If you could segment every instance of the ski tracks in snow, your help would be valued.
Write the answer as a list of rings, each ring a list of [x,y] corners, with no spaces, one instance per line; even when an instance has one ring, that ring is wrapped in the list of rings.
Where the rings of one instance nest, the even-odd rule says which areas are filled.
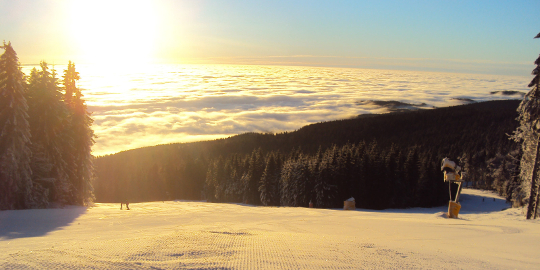
[[[201,202],[164,202],[132,203],[130,211],[120,211],[117,204],[98,204],[73,219],[63,218],[69,222],[36,234],[17,234],[17,220],[0,220],[0,269],[416,269],[420,268],[437,269],[494,269],[525,268],[538,265],[539,261],[529,250],[537,250],[540,238],[536,222],[526,222],[510,212],[464,214],[462,219],[452,220],[441,217],[438,209],[417,209],[381,211],[352,211],[283,207],[256,207],[239,204],[216,204]],[[25,216],[25,222],[31,222],[21,231],[28,232],[41,225],[31,223],[33,216],[45,217],[50,209],[16,213]],[[58,218],[58,209],[54,211],[50,218]]]

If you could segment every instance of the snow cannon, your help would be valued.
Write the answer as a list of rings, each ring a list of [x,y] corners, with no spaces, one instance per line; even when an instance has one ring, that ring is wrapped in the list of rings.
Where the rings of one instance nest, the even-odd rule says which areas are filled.
[[[444,173],[444,180],[445,182],[450,181],[459,181],[461,180],[461,176],[459,174],[460,170],[461,172],[461,167],[456,165],[456,163],[445,157],[442,161],[441,169]]]
[[[460,175],[461,168],[453,161],[446,157],[442,160],[441,169],[444,173],[444,181],[449,183],[449,194],[450,198],[449,202],[448,215],[449,218],[457,218],[461,206],[458,201],[461,192],[463,180],[466,175],[462,171]],[[457,185],[457,189],[454,200],[452,200],[452,185]]]

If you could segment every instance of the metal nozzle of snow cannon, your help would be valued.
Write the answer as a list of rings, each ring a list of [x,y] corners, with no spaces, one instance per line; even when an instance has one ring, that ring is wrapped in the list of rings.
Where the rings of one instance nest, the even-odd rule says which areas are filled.
[[[447,182],[447,181],[452,182],[463,182],[464,172],[461,172],[461,167],[457,165],[456,164],[456,163],[447,158],[442,159],[441,170],[444,174],[444,181]]]
[[[450,160],[450,159],[446,157],[444,158],[443,159],[441,165],[441,171],[445,170],[445,168],[450,169],[448,170],[455,171],[456,169],[456,164],[455,162]]]

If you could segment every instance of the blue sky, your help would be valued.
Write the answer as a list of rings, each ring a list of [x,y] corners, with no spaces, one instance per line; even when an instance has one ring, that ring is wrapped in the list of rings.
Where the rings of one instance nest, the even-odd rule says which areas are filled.
[[[236,0],[178,1],[168,0],[146,1],[83,1],[0,0],[0,38],[12,42],[23,64],[36,63],[43,60],[60,64],[72,60],[78,63],[109,60],[126,62],[138,58],[139,62],[186,63],[264,64],[351,67],[523,75],[527,75],[534,67],[532,63],[540,51],[540,40],[532,40],[540,30],[540,1],[304,1],[248,1]]]

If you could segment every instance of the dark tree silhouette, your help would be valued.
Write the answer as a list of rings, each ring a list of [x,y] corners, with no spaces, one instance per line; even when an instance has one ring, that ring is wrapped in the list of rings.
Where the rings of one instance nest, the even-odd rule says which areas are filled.
[[[26,87],[23,74],[20,68],[17,55],[11,44],[12,43],[4,43],[2,47],[5,51],[0,58],[0,210],[7,209],[32,207],[32,187],[30,161],[31,153],[29,148],[30,142],[30,131],[27,112],[28,108],[27,101],[24,95]]]
[[[77,86],[77,82],[80,78],[79,74],[75,69],[75,64],[69,61],[67,69],[64,72],[63,80],[64,88],[64,101],[67,105],[70,112],[70,121],[68,131],[72,138],[72,144],[68,144],[65,148],[67,152],[63,155],[72,157],[65,162],[68,162],[68,171],[70,175],[70,179],[73,189],[73,201],[78,204],[87,205],[93,200],[93,188],[92,183],[94,175],[93,164],[93,157],[91,153],[91,149],[94,143],[94,133],[91,127],[93,121],[82,96],[81,90]]]
[[[29,120],[32,137],[32,151],[35,152],[41,151],[42,157],[46,159],[40,161],[49,165],[50,171],[44,173],[44,175],[34,175],[34,181],[44,182],[52,192],[51,200],[61,204],[72,203],[70,194],[72,190],[69,180],[68,169],[66,162],[67,158],[65,149],[67,145],[72,144],[72,139],[69,133],[68,127],[69,119],[69,112],[67,106],[62,100],[62,95],[58,80],[54,69],[50,70],[46,62],[41,62],[39,70],[35,68],[32,71],[28,81],[28,85],[27,98],[29,106]],[[32,163],[35,164],[34,160],[34,156]]]

